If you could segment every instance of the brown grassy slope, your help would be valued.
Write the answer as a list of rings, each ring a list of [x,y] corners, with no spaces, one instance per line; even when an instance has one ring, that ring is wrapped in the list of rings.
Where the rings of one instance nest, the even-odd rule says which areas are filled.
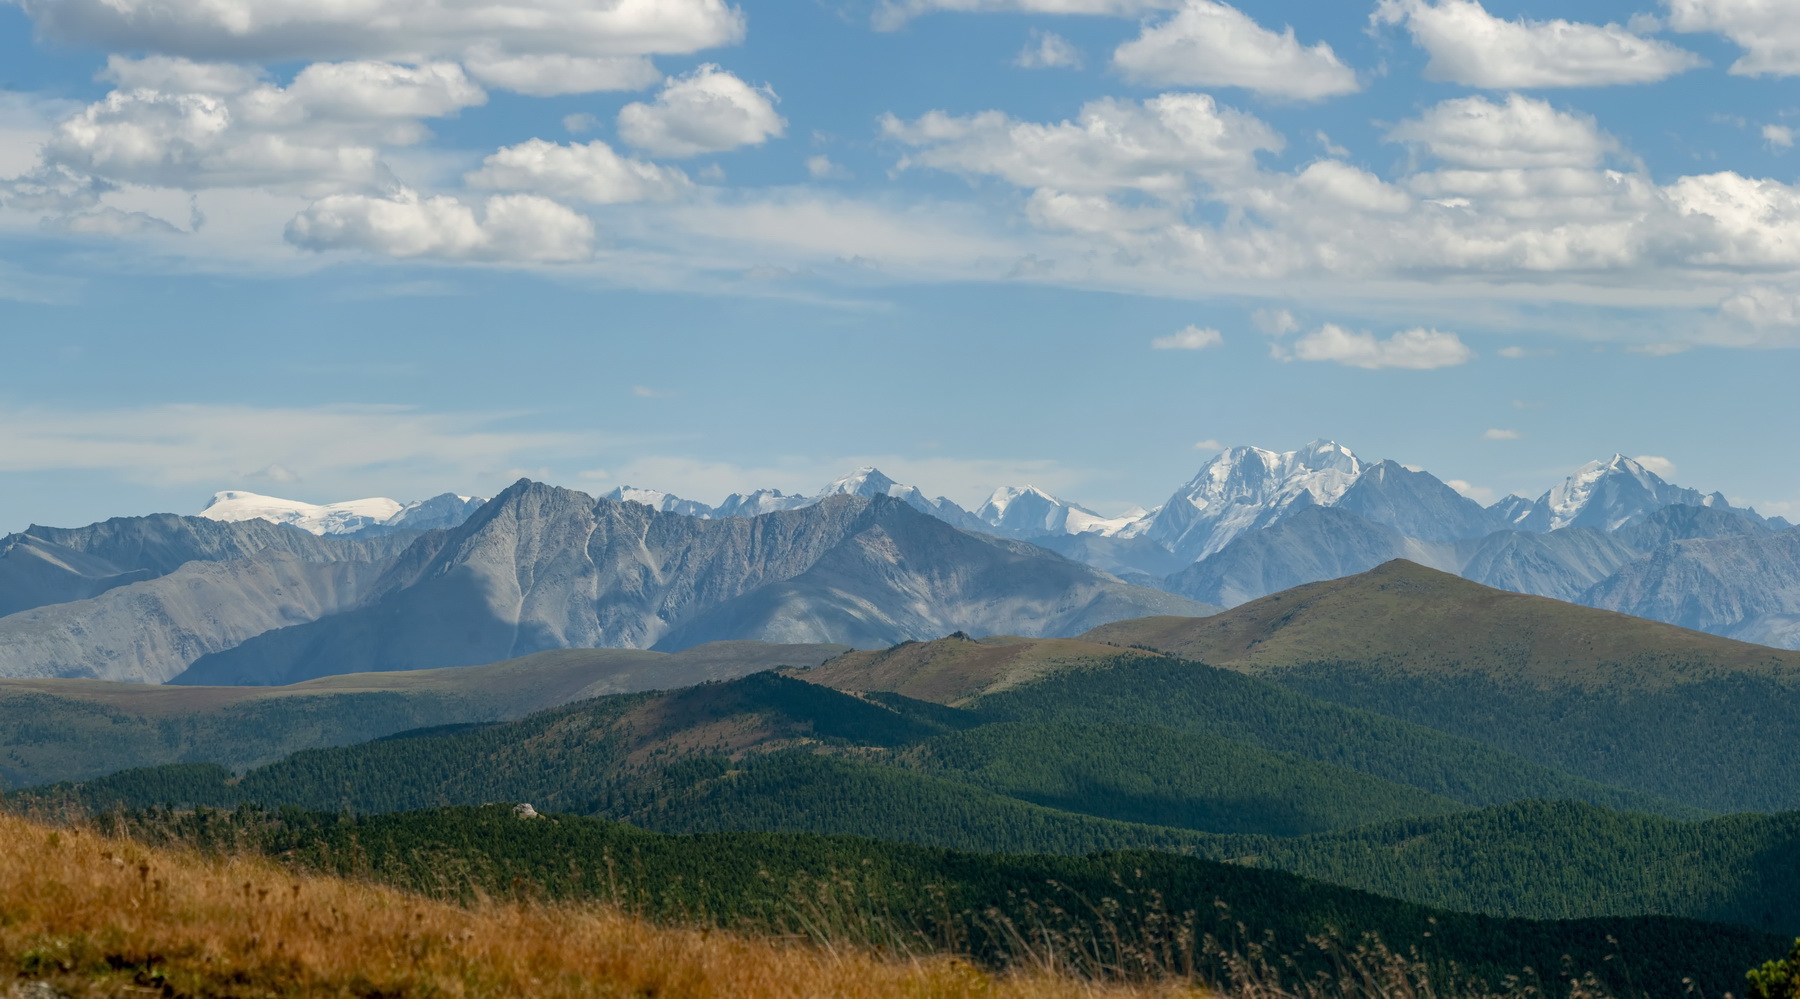
[[[221,709],[267,699],[362,693],[428,693],[477,697],[503,715],[520,714],[604,694],[686,686],[715,679],[726,679],[777,666],[806,666],[822,662],[849,649],[844,645],[784,645],[747,641],[708,643],[673,654],[627,649],[576,649],[548,651],[486,665],[420,670],[333,675],[284,686],[211,686],[155,685],[80,679],[0,679],[0,697],[8,693],[35,693],[91,703],[142,717],[165,717]]]
[[[917,699],[953,705],[1028,682],[1047,673],[1122,656],[1146,656],[1152,653],[1071,639],[1028,639],[995,635],[978,641],[959,637],[908,643],[885,650],[849,652],[819,667],[794,674],[801,679],[846,691],[888,691]]]
[[[69,996],[179,995],[204,999],[229,996],[410,997],[730,997],[734,999],[957,999],[980,996],[989,999],[1133,999],[1194,994],[1191,989],[1102,987],[1044,975],[995,978],[953,958],[886,959],[861,951],[714,931],[662,928],[606,908],[488,902],[465,909],[379,887],[320,877],[299,877],[261,859],[214,860],[0,816],[0,988],[42,980]]]
[[[1122,645],[1140,644],[1209,664],[1257,673],[1305,663],[1345,661],[1413,674],[1476,673],[1492,679],[1536,684],[1652,690],[1723,675],[1747,674],[1800,682],[1800,652],[1772,649],[1621,614],[1488,587],[1403,560],[1394,560],[1362,574],[1295,587],[1208,618],[1150,617],[1108,624],[1080,636],[1084,640]]]

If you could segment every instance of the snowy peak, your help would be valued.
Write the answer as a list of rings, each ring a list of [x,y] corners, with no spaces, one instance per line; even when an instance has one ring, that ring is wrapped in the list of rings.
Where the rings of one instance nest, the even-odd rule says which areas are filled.
[[[648,506],[661,512],[708,518],[715,515],[715,509],[699,501],[688,500],[661,490],[627,486],[615,487],[603,497],[618,502],[633,502]]]
[[[314,504],[238,490],[216,492],[198,516],[221,522],[235,522],[258,519],[298,528],[315,535],[348,535],[362,533],[383,533],[403,529],[426,530],[458,526],[487,500],[449,493],[407,504],[385,497],[375,497],[325,504]]]
[[[976,519],[1003,534],[1028,540],[1054,535],[1096,534],[1107,537],[1129,535],[1146,515],[1146,511],[1136,508],[1119,517],[1106,518],[1084,507],[1051,495],[1033,486],[1006,486],[996,489],[974,515]]]
[[[227,490],[216,493],[198,515],[215,521],[232,522],[260,519],[296,527],[316,535],[347,534],[379,525],[406,509],[400,502],[382,496],[327,504],[313,504],[238,490]]]
[[[1701,506],[1730,509],[1730,504],[1719,494],[1706,495],[1695,490],[1672,485],[1636,460],[1617,453],[1609,459],[1588,462],[1541,496],[1527,513],[1516,521],[1523,530],[1548,531],[1567,527],[1590,527],[1612,532],[1639,521],[1658,510],[1671,506]]]
[[[1244,532],[1264,527],[1308,506],[1333,506],[1365,470],[1365,463],[1347,448],[1332,441],[1316,440],[1299,449],[1282,453],[1248,446],[1230,447],[1204,464],[1198,474],[1171,497],[1145,533],[1186,559],[1197,559],[1213,553]]]

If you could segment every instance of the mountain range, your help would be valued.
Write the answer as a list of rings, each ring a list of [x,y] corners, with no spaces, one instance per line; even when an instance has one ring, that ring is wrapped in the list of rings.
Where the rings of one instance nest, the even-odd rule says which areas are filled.
[[[1285,588],[1366,570],[1394,558],[1403,558],[1497,587],[1580,602],[1779,647],[1800,647],[1800,541],[1786,521],[1732,505],[1721,495],[1669,484],[1642,462],[1620,455],[1583,466],[1533,500],[1514,495],[1484,507],[1429,473],[1388,460],[1367,461],[1336,442],[1316,441],[1290,452],[1236,446],[1220,452],[1158,506],[1108,517],[1030,486],[1002,486],[973,512],[864,466],[808,496],[766,490],[732,495],[716,507],[653,489],[619,486],[605,497],[705,521],[806,509],[834,496],[888,497],[960,529],[1031,542],[1139,585],[1229,607]],[[448,494],[417,504],[370,499],[318,507],[233,491],[219,494],[201,516],[235,519],[257,515],[322,534],[358,537],[404,529],[455,526],[483,501]]]

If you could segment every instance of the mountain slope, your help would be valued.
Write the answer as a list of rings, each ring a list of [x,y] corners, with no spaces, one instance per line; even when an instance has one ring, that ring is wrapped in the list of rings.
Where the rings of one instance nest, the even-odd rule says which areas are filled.
[[[1164,586],[1170,591],[1208,603],[1232,607],[1265,595],[1318,580],[1336,578],[1364,571],[1396,558],[1452,569],[1457,561],[1452,546],[1420,541],[1340,507],[1308,507],[1267,528],[1238,536],[1216,553],[1165,579]]]
[[[1800,637],[1800,529],[1771,533],[1748,532],[1741,535],[1676,541],[1626,566],[1582,595],[1583,603],[1758,642],[1787,646]]]
[[[251,559],[264,552],[287,554],[308,562],[374,562],[393,556],[417,535],[410,533],[364,539],[320,537],[258,519],[228,524],[203,518],[161,514],[142,517],[117,518],[75,529],[34,526],[0,540],[0,618],[26,609],[94,597],[113,588],[165,575],[190,562]]]
[[[303,749],[355,743],[421,727],[494,721],[592,697],[729,679],[770,668],[812,666],[848,650],[843,645],[788,646],[726,641],[667,654],[638,650],[557,650],[488,665],[430,670],[330,676],[283,687],[203,687],[76,680],[0,680],[0,788],[95,777],[127,768],[178,762],[212,762],[236,768],[263,764]]]
[[[1268,677],[1298,691],[1464,736],[1562,771],[1717,811],[1800,809],[1800,780],[1783,749],[1800,739],[1800,720],[1791,709],[1800,672],[1800,653],[1757,646],[1606,611],[1495,590],[1398,561],[1355,577],[1299,587],[1203,620],[1151,619],[1102,627],[1084,638],[1161,648]]]
[[[277,631],[199,660],[177,683],[283,683],[323,674],[475,664],[558,647],[652,647],[667,650],[729,638],[876,646],[959,629],[1036,634],[1068,633],[1147,609],[1178,607],[1201,614],[1210,609],[1169,594],[1140,588],[1032,546],[964,533],[893,498],[834,497],[802,509],[749,518],[695,519],[521,480],[453,532],[426,535],[391,565],[362,607],[311,623]]]
[[[1168,618],[1118,622],[1082,635],[1083,640],[1148,646],[1211,664],[1259,673],[1302,664],[1333,661],[1378,664],[1402,674],[1474,673],[1498,679],[1554,686],[1628,686],[1645,691],[1725,672],[1785,680],[1800,679],[1800,654],[1737,642],[1662,623],[1488,587],[1398,559],[1361,574],[1292,588],[1203,620]]]

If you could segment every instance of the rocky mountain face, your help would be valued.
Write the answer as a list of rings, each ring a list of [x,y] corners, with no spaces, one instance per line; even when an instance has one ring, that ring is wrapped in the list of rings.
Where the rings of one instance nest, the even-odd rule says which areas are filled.
[[[282,553],[304,562],[373,562],[392,556],[412,541],[413,533],[365,538],[321,537],[259,519],[229,522],[161,514],[144,517],[117,518],[75,529],[34,526],[0,540],[0,618],[29,608],[91,598],[112,589],[164,576],[193,561],[224,562]]]
[[[473,664],[559,647],[618,647],[669,650],[726,638],[839,643],[867,648],[954,632],[1068,635],[1103,621],[1147,614],[1196,614],[1214,609],[1174,595],[1137,586],[1033,546],[957,530],[896,498],[841,495],[807,507],[758,517],[693,518],[523,481],[503,493],[457,530],[423,536],[389,565],[359,607],[306,624],[275,630],[196,661],[177,683],[276,683],[329,673]]]

